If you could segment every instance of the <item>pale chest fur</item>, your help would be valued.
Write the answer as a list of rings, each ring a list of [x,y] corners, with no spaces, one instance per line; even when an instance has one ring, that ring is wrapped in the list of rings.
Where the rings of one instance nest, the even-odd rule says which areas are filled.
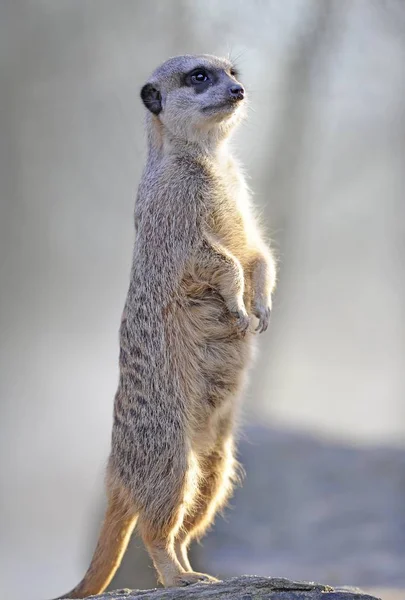
[[[207,220],[208,233],[213,235],[217,240],[245,266],[250,256],[250,249],[255,239],[257,226],[255,222],[251,207],[250,195],[243,175],[232,159],[228,159],[225,164],[219,164],[215,171],[217,182],[218,196],[213,189],[214,201]]]

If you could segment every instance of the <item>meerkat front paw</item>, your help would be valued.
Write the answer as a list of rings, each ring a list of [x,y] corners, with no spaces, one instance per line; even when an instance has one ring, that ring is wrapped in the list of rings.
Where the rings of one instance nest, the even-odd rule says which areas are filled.
[[[248,314],[245,309],[246,308],[242,308],[237,310],[231,310],[230,313],[234,319],[237,328],[239,332],[243,335],[247,332],[250,324],[250,319]]]
[[[255,303],[253,309],[253,313],[259,321],[258,325],[255,330],[256,332],[261,333],[267,330],[269,324],[271,313],[271,306],[266,306],[260,303]]]
[[[186,586],[191,585],[197,583],[214,583],[220,581],[220,580],[213,577],[207,574],[196,572],[187,572],[179,574],[174,580],[173,586]]]

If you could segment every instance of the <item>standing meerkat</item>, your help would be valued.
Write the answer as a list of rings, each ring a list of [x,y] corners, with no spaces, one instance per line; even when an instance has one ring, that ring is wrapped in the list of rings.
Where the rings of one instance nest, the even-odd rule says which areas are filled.
[[[271,309],[271,295],[275,282],[275,261],[263,241],[251,209],[248,190],[242,173],[228,150],[228,138],[244,114],[245,92],[230,61],[209,55],[171,57],[155,71],[140,93],[147,112],[148,155],[135,206],[136,237],[129,289],[120,328],[119,384],[115,399],[111,449],[106,480],[108,507],[93,560],[81,583],[64,598],[80,598],[104,591],[119,565],[136,522],[163,586],[175,586],[216,579],[193,571],[187,556],[191,540],[201,537],[231,493],[237,465],[234,455],[234,431],[239,401],[252,355],[255,331],[262,332],[267,328]]]

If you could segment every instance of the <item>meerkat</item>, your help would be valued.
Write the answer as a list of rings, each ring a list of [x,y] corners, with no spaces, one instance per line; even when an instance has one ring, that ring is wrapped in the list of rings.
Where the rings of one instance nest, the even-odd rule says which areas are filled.
[[[277,270],[272,252],[263,240],[250,204],[249,192],[243,175],[228,148],[229,136],[245,114],[246,93],[230,60],[207,55],[173,57],[157,68],[140,92],[146,111],[148,154],[135,205],[135,242],[129,288],[120,327],[119,386],[115,397],[111,452],[106,477],[108,507],[92,562],[81,583],[63,598],[81,598],[104,591],[119,565],[136,522],[163,586],[180,586],[202,581],[217,581],[214,577],[193,571],[188,558],[189,542],[202,536],[231,494],[237,470],[234,439],[239,403],[252,357],[255,333],[267,330]]]

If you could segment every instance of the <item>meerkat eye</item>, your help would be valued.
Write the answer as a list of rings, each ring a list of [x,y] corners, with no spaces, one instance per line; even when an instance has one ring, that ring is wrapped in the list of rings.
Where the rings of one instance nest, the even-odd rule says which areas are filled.
[[[235,78],[237,78],[239,73],[238,73],[237,69],[233,68],[231,68],[230,71],[230,75]]]
[[[201,69],[202,70],[195,71],[191,76],[191,82],[194,84],[198,84],[206,82],[209,78],[207,73],[206,71]]]

